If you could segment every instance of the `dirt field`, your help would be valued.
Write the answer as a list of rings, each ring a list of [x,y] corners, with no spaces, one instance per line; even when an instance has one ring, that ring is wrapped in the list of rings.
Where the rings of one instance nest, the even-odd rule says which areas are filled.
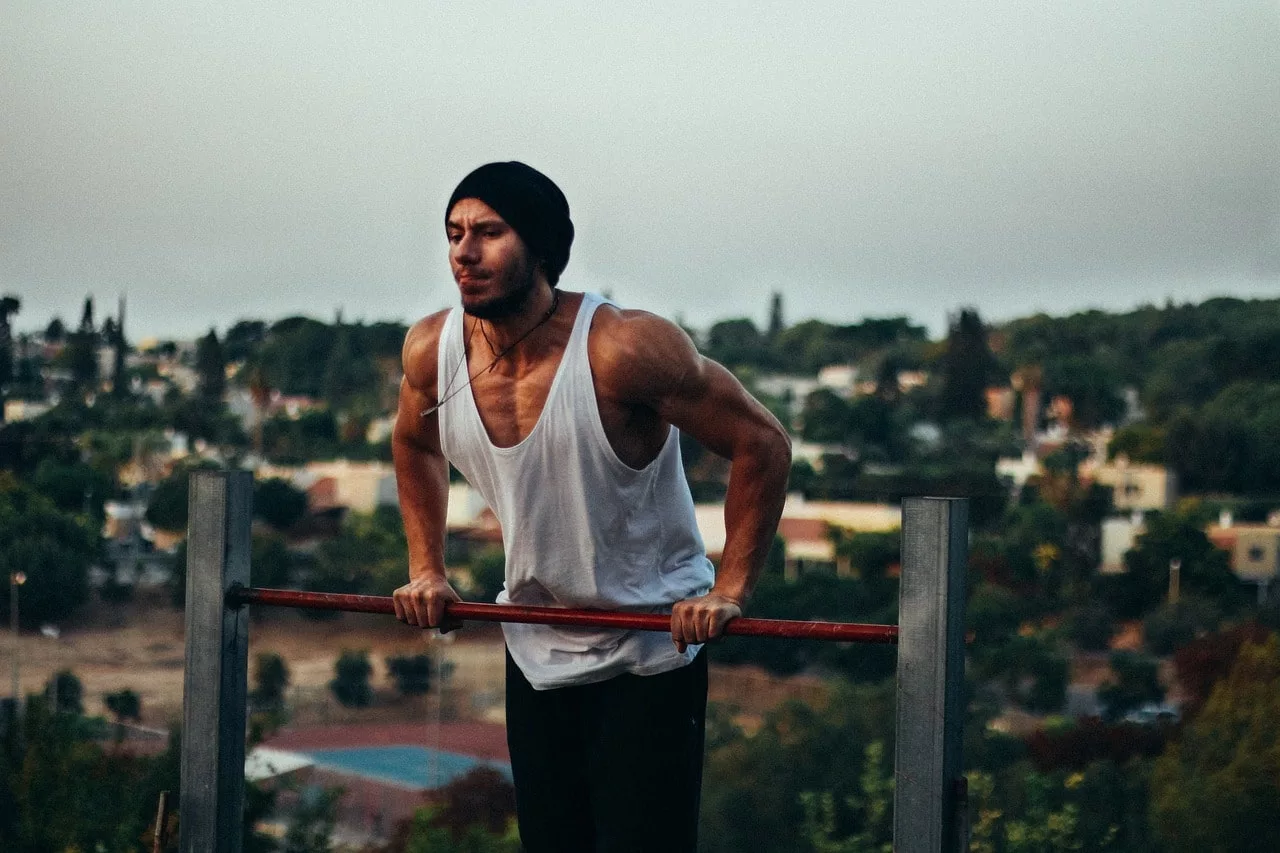
[[[386,656],[429,653],[454,665],[441,715],[447,719],[474,719],[502,723],[504,660],[501,633],[497,626],[475,624],[444,638],[404,626],[386,616],[346,614],[333,621],[312,621],[293,611],[262,608],[252,619],[249,628],[251,674],[256,653],[268,651],[282,655],[291,671],[291,724],[324,725],[355,723],[390,723],[421,720],[435,713],[435,697],[408,699],[398,696],[385,670]],[[141,696],[143,725],[162,729],[181,716],[184,654],[183,614],[157,595],[120,605],[98,605],[87,608],[81,622],[64,625],[57,640],[32,631],[22,633],[20,649],[21,690],[25,693],[41,691],[52,673],[70,668],[83,683],[85,712],[107,715],[103,695],[129,687]],[[805,678],[777,679],[751,667],[712,667],[711,699],[739,706],[748,725],[764,711],[789,698],[819,703],[827,693],[820,680]],[[343,649],[366,649],[374,666],[375,707],[357,710],[343,708],[333,700],[327,688],[335,662]],[[8,695],[13,642],[7,631],[0,645],[0,694]]]

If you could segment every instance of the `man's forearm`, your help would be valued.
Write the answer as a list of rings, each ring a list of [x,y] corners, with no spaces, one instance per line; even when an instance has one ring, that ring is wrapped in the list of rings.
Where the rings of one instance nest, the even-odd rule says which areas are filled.
[[[771,433],[755,441],[732,459],[725,505],[726,542],[713,592],[728,596],[741,604],[748,599],[763,568],[774,539],[783,508],[790,469],[790,442],[785,433]]]
[[[444,548],[448,491],[448,466],[443,457],[423,450],[406,441],[393,440],[392,445],[400,506],[408,547],[410,579],[426,574],[445,577]]]

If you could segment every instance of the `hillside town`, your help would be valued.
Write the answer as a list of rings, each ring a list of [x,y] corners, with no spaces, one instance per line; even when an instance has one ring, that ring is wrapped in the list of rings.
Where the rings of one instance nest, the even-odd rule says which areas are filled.
[[[962,496],[971,499],[969,630],[973,783],[989,802],[1012,802],[1019,822],[1066,821],[1079,849],[1158,850],[1159,828],[1191,808],[1174,793],[1191,766],[1168,751],[1203,712],[1245,642],[1280,626],[1280,428],[1280,301],[1233,300],[985,324],[972,309],[959,311],[941,341],[904,318],[867,319],[847,325],[787,321],[777,295],[763,325],[741,317],[689,332],[702,351],[730,368],[792,434],[793,465],[788,497],[752,613],[783,618],[896,622],[901,500],[914,495]],[[9,581],[0,594],[26,634],[72,632],[83,610],[142,601],[182,605],[188,480],[196,469],[242,469],[254,472],[254,585],[386,595],[405,581],[406,550],[390,453],[404,326],[343,319],[244,320],[193,341],[151,340],[131,330],[124,298],[105,316],[89,296],[77,324],[22,315],[20,296],[9,296],[0,315],[0,467],[0,526]],[[725,739],[709,752],[706,816],[726,850],[737,849],[733,799],[761,779],[740,772],[743,762],[797,761],[800,749],[851,725],[859,732],[843,749],[855,769],[845,772],[808,755],[811,774],[773,782],[761,818],[779,838],[804,834],[819,851],[837,832],[796,799],[807,792],[856,792],[890,737],[883,720],[852,722],[893,672],[893,657],[848,647],[818,648],[726,640],[712,650],[726,681],[749,669],[804,691],[860,696],[858,710],[810,722],[790,747],[770,738],[796,722],[794,707],[743,708],[744,694],[721,708]],[[502,529],[479,494],[455,473],[449,490],[447,559],[455,583],[471,600],[491,601],[502,586]],[[726,462],[684,439],[680,446],[704,545],[714,562],[725,545]],[[327,818],[368,843],[386,843],[389,823],[415,819],[412,797],[398,814],[359,815],[334,800]],[[1086,816],[1073,774],[1084,773],[1090,797],[1127,790],[1109,811]],[[501,722],[497,693],[473,700],[463,717]],[[1043,803],[1020,802],[1013,792],[1027,772],[1048,792]],[[73,672],[50,673],[50,695],[81,694]],[[120,694],[83,698],[78,714],[121,705]],[[164,729],[133,690],[132,717]],[[267,755],[289,755],[288,725]],[[274,731],[288,720],[287,702],[264,724]],[[334,687],[333,706],[363,706]],[[858,823],[864,810],[850,806],[842,820]]]

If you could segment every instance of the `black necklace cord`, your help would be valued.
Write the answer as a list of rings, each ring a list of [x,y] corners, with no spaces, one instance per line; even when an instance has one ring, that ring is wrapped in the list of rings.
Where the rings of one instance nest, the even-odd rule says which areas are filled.
[[[465,383],[456,390],[450,390],[459,370],[466,360],[465,353],[439,400],[435,405],[422,411],[420,416],[426,417],[434,413],[455,396],[470,387],[477,377],[494,369],[499,361],[511,352],[532,333],[547,322],[558,311],[559,291],[553,291],[553,301],[545,314],[531,327],[510,344],[499,352],[487,366],[470,375]],[[478,317],[468,338],[468,344],[474,336],[475,329],[480,323]],[[482,333],[492,353],[493,347],[482,327]]]

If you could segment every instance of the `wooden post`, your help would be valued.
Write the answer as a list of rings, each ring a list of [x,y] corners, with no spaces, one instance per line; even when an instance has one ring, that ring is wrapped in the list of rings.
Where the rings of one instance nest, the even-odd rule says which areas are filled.
[[[967,800],[961,753],[963,720],[965,579],[967,556],[968,500],[952,498],[911,498],[904,500],[897,670],[897,718],[895,768],[894,853],[962,853],[967,847]]]
[[[252,474],[244,471],[201,471],[192,473],[189,496],[188,556],[186,584],[186,642],[183,725],[181,746],[180,849],[184,853],[237,853],[242,850],[247,676],[247,608],[229,608],[225,597],[233,584],[248,585],[251,546]]]

